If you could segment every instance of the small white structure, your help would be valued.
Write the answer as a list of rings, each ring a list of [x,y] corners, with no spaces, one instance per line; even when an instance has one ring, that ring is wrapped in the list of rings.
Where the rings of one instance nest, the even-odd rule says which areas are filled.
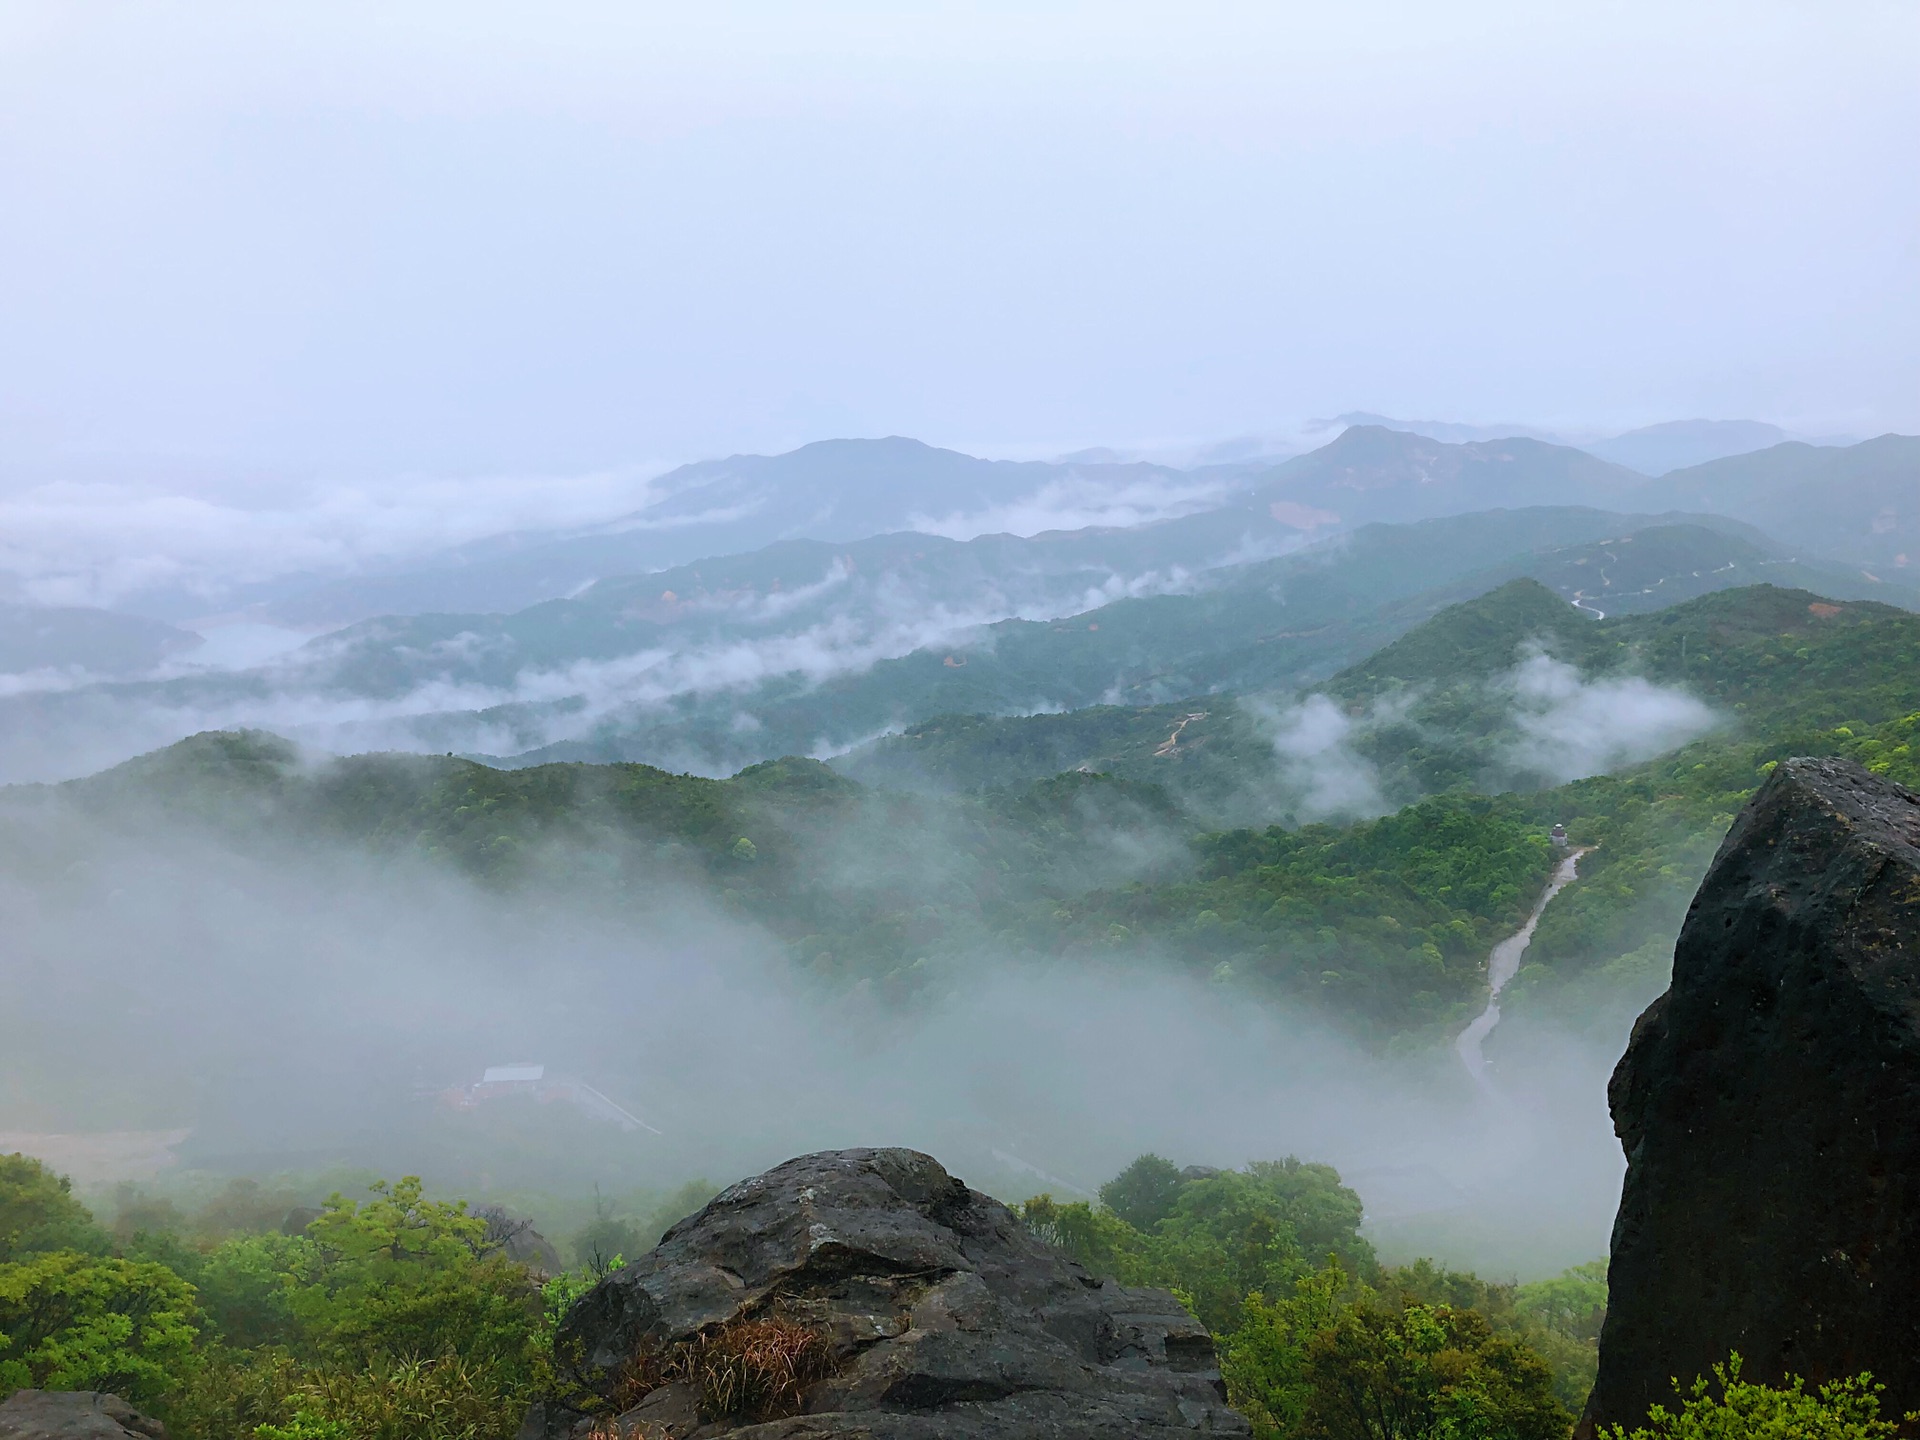
[[[442,1101],[458,1109],[473,1109],[484,1103],[514,1096],[527,1096],[544,1103],[566,1102],[601,1120],[612,1123],[629,1132],[644,1130],[657,1135],[662,1133],[584,1081],[557,1076],[550,1077],[544,1065],[527,1061],[486,1067],[479,1081],[442,1092]]]
[[[543,1079],[545,1072],[544,1065],[522,1064],[490,1066],[485,1069],[480,1084],[485,1085],[502,1085],[523,1082],[537,1082]]]

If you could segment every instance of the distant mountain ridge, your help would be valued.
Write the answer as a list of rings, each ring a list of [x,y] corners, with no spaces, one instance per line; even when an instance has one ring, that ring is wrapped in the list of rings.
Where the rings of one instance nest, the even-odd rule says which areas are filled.
[[[1591,454],[1650,476],[1660,476],[1672,470],[1768,448],[1793,438],[1777,425],[1748,420],[1716,421],[1700,419],[1667,422],[1641,428],[1581,446]]]
[[[777,456],[744,455],[683,466],[656,482],[657,499],[642,510],[569,535],[498,535],[395,570],[316,583],[255,607],[259,619],[300,628],[333,627],[384,614],[510,613],[541,601],[574,596],[594,581],[661,570],[792,539],[837,543],[908,530],[964,536],[999,531],[1021,534],[1105,524],[1121,526],[1258,504],[1271,519],[1308,532],[1542,504],[1658,512],[1673,509],[1724,513],[1768,526],[1765,517],[1744,512],[1738,484],[1666,495],[1649,487],[1650,456],[1691,459],[1766,440],[1780,431],[1756,422],[1674,422],[1578,448],[1530,435],[1444,439],[1385,422],[1353,424],[1326,446],[1275,465],[1254,461],[1181,470],[1087,450],[1061,461],[988,461],[901,437],[820,441]],[[1852,450],[1792,444],[1845,471]],[[1865,555],[1837,537],[1813,546],[1839,559]],[[1426,430],[1465,437],[1485,427],[1431,425]],[[1745,454],[1713,463],[1734,466],[1768,464]]]
[[[1920,573],[1920,437],[1891,434],[1838,448],[1793,442],[1676,471],[1643,484],[1635,502],[1732,514],[1824,557],[1866,565],[1883,578],[1895,581],[1908,566]]]
[[[1522,437],[1454,444],[1376,425],[1355,425],[1323,448],[1277,465],[1255,481],[1255,495],[1267,502],[1326,517],[1319,523],[1347,527],[1370,522],[1403,522],[1500,508],[1509,509],[1535,505],[1576,505],[1615,510],[1644,477],[1573,448]]]
[[[976,515],[1043,497],[1051,486],[1060,505],[1099,509],[1111,496],[1132,490],[1161,492],[1171,514],[1216,507],[1229,483],[1222,473],[1201,481],[1174,469],[1140,462],[1077,461],[1072,463],[984,460],[898,436],[874,440],[828,439],[776,456],[742,455],[681,466],[654,483],[660,497],[645,508],[572,535],[503,536],[464,546],[398,572],[330,581],[263,607],[262,618],[291,626],[335,626],[378,615],[441,612],[508,613],[548,599],[564,597],[601,578],[654,571],[793,539],[840,543],[911,529],[952,516]]]
[[[1632,516],[1581,507],[1531,507],[1360,528],[1307,547],[1257,499],[1152,526],[957,542],[909,532],[838,546],[799,541],[651,575],[599,582],[574,600],[549,601],[509,615],[388,616],[347,628],[260,668],[0,699],[11,745],[15,776],[59,774],[122,745],[117,733],[156,743],[211,726],[270,724],[326,748],[455,751],[525,764],[558,759],[633,760],[714,774],[787,753],[828,754],[943,712],[1015,713],[1116,701],[1153,704],[1213,692],[1287,692],[1316,682],[1456,601],[1530,574],[1594,612],[1632,613],[1719,588],[1769,579],[1818,586],[1824,593],[1920,604],[1915,593],[1837,568],[1793,561],[1748,527],[1707,516]]]

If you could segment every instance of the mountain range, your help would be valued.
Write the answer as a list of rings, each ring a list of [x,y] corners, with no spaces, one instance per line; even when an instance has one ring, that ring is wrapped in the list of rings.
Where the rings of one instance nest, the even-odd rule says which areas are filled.
[[[9,736],[0,773],[17,779],[74,773],[202,728],[260,723],[336,749],[453,750],[527,764],[555,758],[642,759],[715,774],[786,753],[829,754],[948,712],[1025,713],[1113,702],[1154,705],[1218,692],[1287,694],[1318,681],[1469,593],[1529,575],[1593,618],[1628,614],[1756,580],[1904,606],[1920,602],[1904,579],[1907,544],[1920,551],[1920,440],[1892,435],[1843,449],[1792,442],[1649,479],[1582,451],[1525,437],[1447,442],[1377,425],[1353,425],[1322,449],[1277,464],[1179,472],[1144,465],[987,462],[905,440],[829,442],[789,454],[689,466],[629,528],[536,543],[508,537],[418,571],[337,585],[283,601],[316,616],[390,599],[397,608],[338,628],[269,663],[236,670],[195,665],[191,633],[105,611],[7,609],[0,617],[0,657],[15,677],[0,705]],[[947,506],[976,517],[1038,497],[1122,507],[1135,523],[955,537],[912,528],[845,539],[794,538],[660,568],[639,564],[660,543],[698,548],[719,536],[814,528],[833,536]],[[482,608],[408,611],[404,603],[468,592],[491,599]],[[571,593],[510,605],[564,585]]]

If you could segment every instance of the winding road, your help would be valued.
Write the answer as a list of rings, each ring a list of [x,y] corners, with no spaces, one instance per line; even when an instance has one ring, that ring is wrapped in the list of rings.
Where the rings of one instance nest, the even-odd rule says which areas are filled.
[[[1477,1086],[1490,1095],[1497,1093],[1492,1083],[1483,1051],[1483,1042],[1501,1018],[1498,1000],[1501,991],[1517,972],[1545,908],[1558,893],[1577,878],[1577,862],[1593,847],[1584,847],[1573,850],[1559,863],[1525,923],[1519,930],[1496,945],[1489,955],[1489,1001],[1485,1010],[1456,1039],[1456,1048],[1465,1067]]]

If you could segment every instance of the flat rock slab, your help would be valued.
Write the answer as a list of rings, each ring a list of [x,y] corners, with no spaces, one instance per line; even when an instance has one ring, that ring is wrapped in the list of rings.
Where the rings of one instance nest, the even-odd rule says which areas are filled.
[[[1735,822],[1697,893],[1676,947],[1672,988],[1643,1014],[1610,1086],[1611,1112],[1629,1164],[1611,1247],[1610,1304],[1601,1340],[1598,1379],[1581,1426],[1640,1423],[1652,1403],[1672,1403],[1671,1376],[1687,1382],[1738,1350],[1749,1378],[1772,1382],[1791,1372],[1817,1383],[1869,1369],[1886,1387],[1884,1415],[1920,1408],[1920,797],[1847,761],[1795,759],[1781,763]]]
[[[167,1440],[167,1432],[160,1422],[142,1414],[117,1395],[100,1392],[64,1392],[20,1390],[0,1404],[0,1440]]]
[[[663,1384],[598,1433],[666,1440],[725,1435],[767,1440],[837,1437],[883,1440],[1049,1436],[1057,1440],[1251,1433],[1248,1423],[1227,1405],[1210,1335],[1166,1292],[1103,1282],[1034,1237],[1008,1208],[951,1176],[932,1157],[906,1149],[860,1149],[806,1155],[732,1187],[667,1233],[658,1248],[599,1283],[564,1317],[556,1344],[586,1386],[610,1397],[636,1353],[662,1353],[733,1322],[778,1316],[799,1321],[831,1339],[829,1372],[806,1387],[799,1414],[758,1422],[700,1417],[690,1390]],[[537,1406],[522,1433],[529,1440],[585,1435],[594,1426]]]

